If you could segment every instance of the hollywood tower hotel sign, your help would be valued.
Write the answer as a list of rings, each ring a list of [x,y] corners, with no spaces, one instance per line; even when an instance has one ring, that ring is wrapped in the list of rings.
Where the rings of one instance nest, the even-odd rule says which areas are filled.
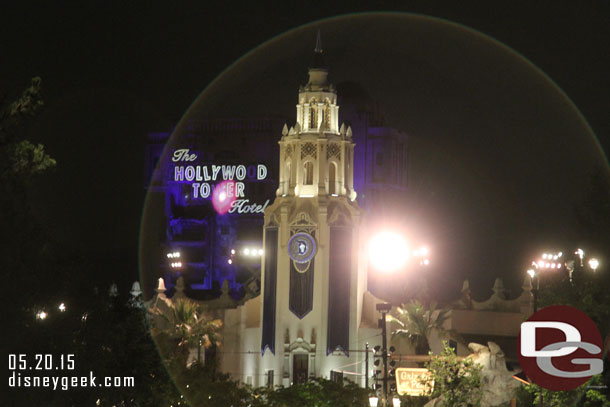
[[[264,210],[264,222],[261,295],[248,301],[242,306],[225,312],[225,324],[222,369],[241,381],[255,386],[268,385],[287,385],[303,381],[310,377],[329,377],[332,370],[349,371],[358,374],[350,379],[358,380],[365,374],[361,354],[349,351],[364,348],[366,341],[378,333],[377,327],[364,321],[376,320],[371,313],[377,301],[367,292],[366,269],[360,256],[363,236],[361,229],[361,212],[355,200],[356,192],[353,187],[353,168],[354,146],[351,128],[339,124],[339,109],[336,90],[327,80],[328,72],[324,60],[319,35],[313,60],[309,70],[309,81],[299,89],[295,126],[289,129],[285,125],[280,142],[279,184],[274,202]]]

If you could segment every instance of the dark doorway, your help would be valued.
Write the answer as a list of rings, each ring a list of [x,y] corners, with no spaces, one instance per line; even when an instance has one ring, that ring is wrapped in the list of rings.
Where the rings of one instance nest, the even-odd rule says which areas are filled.
[[[298,384],[306,382],[308,377],[308,354],[293,354],[293,384]]]

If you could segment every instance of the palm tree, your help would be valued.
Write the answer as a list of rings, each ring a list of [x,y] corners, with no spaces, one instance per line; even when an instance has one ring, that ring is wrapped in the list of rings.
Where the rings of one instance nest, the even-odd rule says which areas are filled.
[[[201,346],[207,349],[213,346],[220,347],[220,335],[219,331],[222,326],[222,321],[218,319],[214,319],[209,315],[204,312],[203,307],[195,302],[185,298],[181,298],[174,301],[171,306],[166,307],[162,310],[158,308],[151,310],[155,314],[161,317],[165,324],[165,329],[158,329],[156,334],[165,334],[175,343],[177,342],[178,349],[186,356],[189,352],[189,348],[198,348],[200,353]],[[200,361],[201,354],[198,352],[198,361]]]
[[[423,354],[427,355],[431,350],[429,341],[433,330],[440,334],[446,334],[452,332],[442,327],[449,316],[450,309],[437,309],[437,303],[431,302],[427,305],[418,300],[414,300],[397,308],[397,316],[389,315],[388,318],[390,322],[394,322],[401,327],[391,332],[394,337],[399,337],[406,338],[415,348],[416,354]]]

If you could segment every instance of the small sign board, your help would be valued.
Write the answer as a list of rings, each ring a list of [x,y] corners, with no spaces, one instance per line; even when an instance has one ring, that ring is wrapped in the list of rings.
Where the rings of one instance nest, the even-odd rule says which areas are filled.
[[[424,395],[428,389],[427,386],[422,383],[430,373],[426,368],[396,368],[396,375],[397,391],[399,395],[404,395],[417,396]]]

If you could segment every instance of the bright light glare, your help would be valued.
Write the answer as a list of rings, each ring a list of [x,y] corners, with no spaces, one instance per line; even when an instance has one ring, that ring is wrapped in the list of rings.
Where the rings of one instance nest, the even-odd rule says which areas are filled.
[[[232,264],[232,259],[228,259],[227,263],[228,261],[228,264]]]
[[[36,319],[44,320],[49,315],[44,311],[39,311],[36,316],[38,318]]]
[[[579,249],[576,250],[575,254],[581,259],[583,259],[585,252],[584,254],[584,250],[583,250],[579,248]]]
[[[231,254],[235,255],[233,254],[235,254],[235,250],[233,248],[231,251]]]
[[[595,271],[599,266],[599,261],[597,259],[593,258],[591,259],[590,259],[588,263],[591,269],[593,269]]]
[[[542,256],[543,259],[547,259],[547,255],[545,252]]]
[[[244,254],[247,255],[251,254],[250,253],[250,249],[249,248],[245,248],[244,250]]]
[[[413,252],[413,255],[417,257],[424,257],[428,256],[429,252],[429,250],[427,247],[423,246]]]
[[[533,279],[535,276],[535,270],[531,269],[528,269],[527,272],[529,276]]]
[[[388,272],[396,270],[403,266],[407,259],[409,251],[407,244],[404,238],[396,233],[388,232],[383,232],[374,236],[369,243],[369,258],[372,265],[377,269]]]
[[[226,194],[225,192],[221,192],[219,195],[219,201],[222,202],[226,199]]]
[[[61,303],[58,307],[58,309],[62,312],[64,312],[66,309],[66,307],[64,303]]]
[[[261,249],[258,250],[258,255],[261,256],[263,255],[263,250]]]

